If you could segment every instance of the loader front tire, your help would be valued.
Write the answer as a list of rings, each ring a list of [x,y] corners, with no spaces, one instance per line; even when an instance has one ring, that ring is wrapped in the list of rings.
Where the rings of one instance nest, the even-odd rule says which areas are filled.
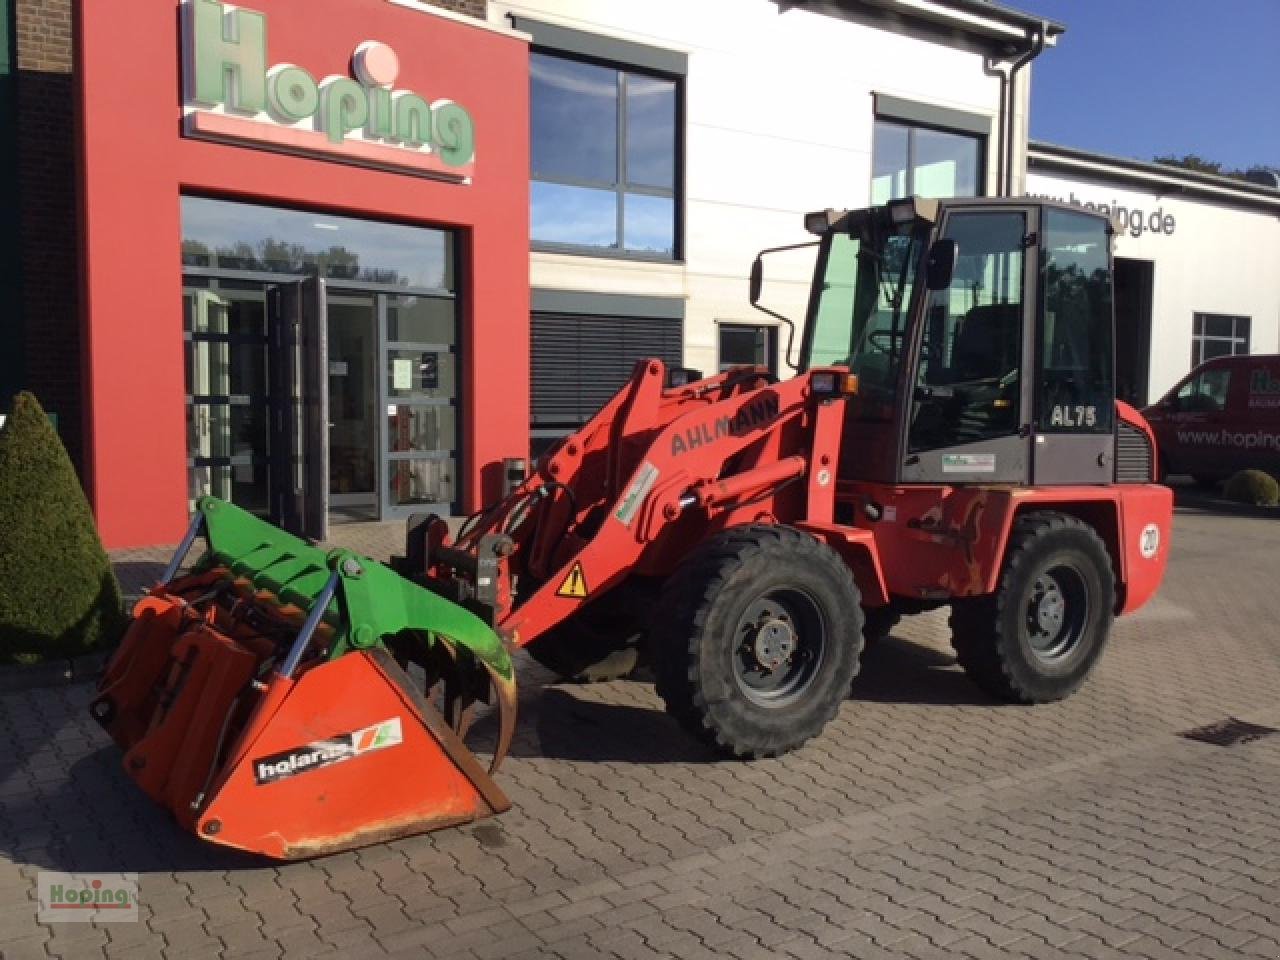
[[[799,530],[782,526],[750,525],[725,530],[700,546],[666,582],[652,634],[656,687],[670,714],[690,733],[723,753],[743,759],[776,756],[795,749],[818,734],[836,714],[856,672],[861,651],[863,614],[850,570],[832,549]]]
[[[1019,703],[1042,703],[1064,699],[1083,683],[1103,652],[1114,616],[1115,596],[1114,574],[1107,548],[1093,528],[1074,516],[1046,511],[1024,514],[1014,522],[996,592],[987,596],[955,600],[951,615],[952,643],[961,666],[976,684],[996,699]]]
[[[578,683],[607,682],[627,678],[640,663],[640,654],[644,644],[644,626],[653,603],[656,586],[650,579],[632,577],[598,599],[586,604],[573,615],[530,643],[525,648],[533,659],[563,680]]]
[[[637,635],[624,630],[620,633],[607,630],[602,631],[593,624],[586,624],[575,618],[558,625],[546,634],[526,646],[526,650],[537,663],[556,674],[559,679],[577,683],[596,683],[624,679],[637,667],[639,647]]]

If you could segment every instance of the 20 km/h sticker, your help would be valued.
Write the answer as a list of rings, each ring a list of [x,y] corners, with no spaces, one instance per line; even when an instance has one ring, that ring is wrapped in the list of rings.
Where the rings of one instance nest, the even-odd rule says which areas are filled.
[[[580,562],[576,562],[573,566],[568,575],[557,591],[556,596],[578,599],[583,599],[588,596],[589,590]]]

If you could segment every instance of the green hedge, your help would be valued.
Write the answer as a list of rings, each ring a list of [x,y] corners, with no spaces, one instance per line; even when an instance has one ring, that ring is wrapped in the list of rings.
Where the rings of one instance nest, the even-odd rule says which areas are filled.
[[[115,644],[126,625],[120,588],[97,533],[91,510],[62,442],[35,397],[24,392],[16,397],[13,408],[0,433],[0,663],[29,663],[73,656]]]
[[[1227,499],[1244,504],[1263,506],[1275,506],[1280,499],[1280,486],[1274,478],[1264,471],[1253,469],[1247,469],[1234,474],[1226,483],[1224,493]]]

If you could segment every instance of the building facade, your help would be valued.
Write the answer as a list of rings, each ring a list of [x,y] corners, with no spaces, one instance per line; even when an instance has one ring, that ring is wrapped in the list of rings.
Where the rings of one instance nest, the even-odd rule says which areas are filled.
[[[803,241],[802,213],[907,195],[992,195],[1022,191],[1029,63],[1063,28],[980,0],[847,0],[831,3],[725,0],[623,4],[584,0],[418,2],[414,0],[247,0],[148,0],[121,18],[117,6],[81,0],[5,0],[9,34],[0,103],[19,119],[0,156],[16,170],[3,238],[21,253],[20,269],[0,278],[24,309],[7,331],[3,391],[33,388],[55,415],[111,547],[173,541],[196,495],[221,495],[314,538],[334,519],[392,519],[423,509],[468,513],[500,493],[506,461],[538,450],[581,423],[622,383],[636,358],[654,355],[704,371],[756,361],[786,373],[788,332],[746,307],[747,272],[758,250]],[[801,318],[811,260],[802,252],[772,261],[765,294],[771,308]]]
[[[582,422],[624,381],[635,357],[652,355],[705,372],[753,361],[786,374],[788,329],[748,306],[747,280],[752,260],[761,249],[806,242],[802,214],[826,207],[856,207],[912,193],[935,196],[1016,194],[1022,187],[1029,70],[1020,70],[1062,28],[981,2],[780,3],[769,0],[653,0],[639,5],[592,0],[490,0],[489,22],[508,24],[531,36],[532,437],[535,451]],[[770,259],[764,298],[770,308],[798,320],[803,317],[812,264],[809,250]]]
[[[527,39],[507,29],[409,0],[318,0],[305,5],[270,0],[235,6],[211,0],[153,0],[124,19],[113,6],[83,1],[75,6],[74,102],[78,155],[74,209],[58,215],[79,241],[63,252],[76,269],[55,279],[25,269],[28,381],[50,399],[77,450],[84,481],[109,547],[172,541],[201,494],[223,496],[311,537],[324,538],[330,518],[393,519],[417,510],[465,510],[499,494],[503,458],[521,455],[528,418],[527,323],[504,320],[527,315]],[[40,373],[45,362],[81,384],[74,401]],[[42,311],[33,298],[67,292],[77,308]],[[491,379],[503,389],[501,403],[479,396]],[[25,195],[21,242],[27,251],[29,197]]]
[[[1275,269],[1280,260],[1280,188],[1097,154],[1048,144],[1030,144],[1026,193],[1073,203],[1102,212],[1115,220],[1116,365],[1118,393],[1139,407],[1155,401],[1194,366],[1220,354],[1280,353],[1280,282]]]

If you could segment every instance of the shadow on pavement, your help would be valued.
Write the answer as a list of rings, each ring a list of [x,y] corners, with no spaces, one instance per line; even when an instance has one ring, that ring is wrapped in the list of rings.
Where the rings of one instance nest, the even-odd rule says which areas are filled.
[[[653,707],[605,702],[610,685],[593,686],[547,685],[534,697],[522,698],[524,733],[518,732],[511,749],[514,756],[594,762],[651,763],[700,763],[718,760],[720,756],[682,731],[657,703]],[[889,637],[867,649],[849,698],[856,701],[954,706],[969,705],[1000,706],[956,668],[954,656],[904,638]],[[489,718],[484,718],[474,730],[489,748]]]
[[[962,670],[956,667],[954,655],[898,636],[889,636],[871,645],[863,654],[861,668],[852,686],[852,699],[873,702],[952,706],[969,705],[993,706],[999,704],[973,683]]]
[[[600,702],[587,692],[580,698],[568,690],[553,686],[545,688],[537,702],[534,723],[536,737],[517,737],[512,750],[513,755],[592,762],[653,763],[704,763],[720,759],[714,751],[691,738],[657,705],[650,707]]]
[[[112,745],[98,748],[46,780],[37,767],[35,788],[5,800],[3,824],[0,828],[0,853],[16,862],[30,864],[38,868],[74,872],[128,872],[149,873],[185,870],[229,870],[262,868],[268,861],[206,843],[180,829],[169,814],[139,790],[120,768],[120,751]],[[10,768],[10,775],[30,775],[30,767],[25,771]]]

